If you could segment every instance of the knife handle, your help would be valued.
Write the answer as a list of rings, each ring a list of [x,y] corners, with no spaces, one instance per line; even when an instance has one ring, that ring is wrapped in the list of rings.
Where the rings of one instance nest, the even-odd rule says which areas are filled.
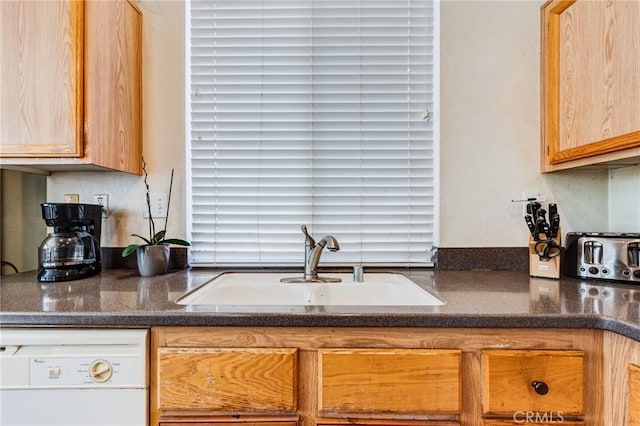
[[[525,215],[524,218],[528,228],[532,236],[535,237],[535,225],[533,219],[533,217],[529,215]]]
[[[555,238],[557,237],[560,223],[560,217],[557,213],[555,214],[550,216],[551,237]]]

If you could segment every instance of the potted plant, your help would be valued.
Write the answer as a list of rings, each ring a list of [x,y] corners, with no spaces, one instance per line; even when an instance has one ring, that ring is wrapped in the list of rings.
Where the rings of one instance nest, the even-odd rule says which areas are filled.
[[[148,212],[149,239],[139,234],[130,234],[144,241],[144,244],[131,244],[124,248],[122,252],[122,257],[127,257],[136,251],[138,269],[141,276],[152,276],[164,274],[168,271],[170,250],[169,244],[173,244],[183,246],[188,246],[191,244],[183,239],[166,238],[166,231],[169,214],[169,210],[171,199],[174,171],[172,168],[169,190],[164,228],[157,232],[151,210],[150,188],[148,182],[148,175],[144,159],[142,159],[142,167],[146,189],[146,200]]]

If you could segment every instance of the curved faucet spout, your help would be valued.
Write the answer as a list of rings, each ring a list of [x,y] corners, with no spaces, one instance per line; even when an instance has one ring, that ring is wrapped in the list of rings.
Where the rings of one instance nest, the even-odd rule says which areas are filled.
[[[329,235],[328,235],[324,237],[323,237],[317,245],[322,244],[322,246],[333,252],[341,250],[338,241],[333,236]]]
[[[339,244],[336,238],[331,235],[324,236],[321,240],[316,243],[312,236],[308,233],[306,225],[302,225],[301,229],[305,237],[305,253],[304,276],[303,278],[284,278],[280,280],[284,282],[338,282],[342,279],[331,277],[318,278],[318,265],[322,252],[325,247],[330,251],[334,252],[340,250]]]
[[[340,249],[338,241],[332,235],[327,235],[320,240],[309,252],[305,260],[305,265],[304,280],[318,280],[318,274],[317,270],[321,255],[323,250],[326,246],[328,250],[334,252]]]

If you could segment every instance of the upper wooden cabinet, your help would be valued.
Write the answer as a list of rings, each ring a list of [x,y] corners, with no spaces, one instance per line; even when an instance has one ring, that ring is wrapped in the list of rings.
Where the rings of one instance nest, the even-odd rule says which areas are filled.
[[[592,1],[586,0],[552,0],[542,6],[542,88],[541,92],[542,108],[542,131],[541,170],[545,172],[597,164],[638,164],[640,160],[640,1],[632,0]]]
[[[13,1],[0,1],[0,93],[0,164],[4,167],[19,167],[45,171],[65,170],[106,169],[141,174],[142,115],[141,106],[141,41],[142,19],[140,11],[127,0],[99,0]]]

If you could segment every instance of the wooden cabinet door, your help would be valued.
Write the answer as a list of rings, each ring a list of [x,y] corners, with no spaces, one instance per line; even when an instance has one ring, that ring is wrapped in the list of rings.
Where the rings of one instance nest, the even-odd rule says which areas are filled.
[[[142,15],[128,0],[93,1],[86,2],[85,25],[85,118],[84,139],[85,155],[92,164],[136,174],[141,174],[142,137],[142,91],[141,86],[142,50]]]
[[[542,10],[542,168],[545,172],[582,159],[582,165],[599,162],[607,158],[612,160],[640,155],[640,1],[629,1],[554,0],[545,4]]]
[[[0,1],[0,101],[0,152],[3,157],[78,157],[83,155],[82,131],[83,125],[83,35],[82,30],[83,2],[79,1]]]
[[[633,364],[629,364],[628,369],[629,390],[628,391],[628,412],[629,426],[640,426],[640,366]]]

